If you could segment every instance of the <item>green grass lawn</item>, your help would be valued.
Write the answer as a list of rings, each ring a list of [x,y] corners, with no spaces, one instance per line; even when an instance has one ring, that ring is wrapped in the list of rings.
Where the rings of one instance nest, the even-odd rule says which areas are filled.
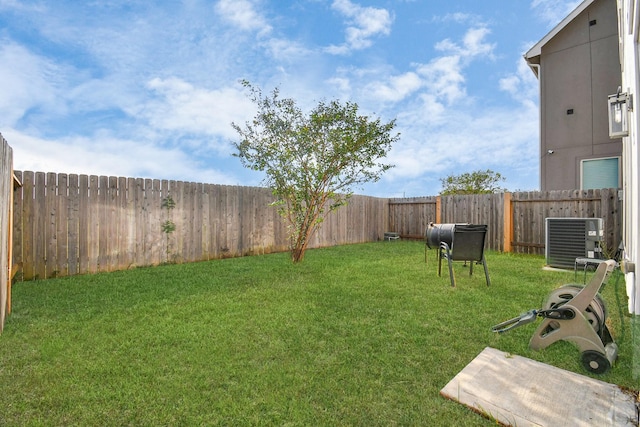
[[[491,332],[491,326],[528,310],[540,307],[551,290],[574,281],[573,272],[543,272],[543,257],[489,253],[487,259],[492,285],[487,288],[481,266],[469,277],[467,268],[456,262],[457,288],[451,288],[447,272],[438,278],[435,251],[425,265],[422,242],[395,241],[309,250],[303,264],[293,265],[286,253],[180,265],[171,265],[105,274],[18,283],[13,286],[13,311],[0,338],[0,425],[77,425],[81,426],[128,425],[289,425],[293,426],[338,425],[386,426],[393,425],[483,426],[496,424],[439,395],[439,390],[487,346],[523,356],[637,390],[632,373],[632,340],[623,279],[614,274],[603,291],[611,328],[620,348],[618,363],[602,377],[588,374],[581,368],[579,350],[563,341],[537,353],[528,349],[528,341],[539,322],[499,335]]]

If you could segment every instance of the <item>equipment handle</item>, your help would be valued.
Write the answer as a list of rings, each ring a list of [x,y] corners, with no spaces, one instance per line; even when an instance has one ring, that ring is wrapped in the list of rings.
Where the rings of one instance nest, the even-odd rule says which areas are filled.
[[[506,332],[510,330],[524,325],[535,321],[537,317],[538,311],[534,309],[522,314],[519,316],[496,325],[492,327],[492,332],[502,333]]]

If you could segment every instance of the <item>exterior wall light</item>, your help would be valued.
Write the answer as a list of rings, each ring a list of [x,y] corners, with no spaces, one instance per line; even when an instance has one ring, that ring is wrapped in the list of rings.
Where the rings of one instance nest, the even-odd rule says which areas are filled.
[[[621,93],[621,89],[619,86],[617,94],[608,95],[608,110],[609,132],[610,138],[619,138],[628,136],[629,132],[628,127],[628,112],[633,111],[632,100],[632,95],[625,93]]]

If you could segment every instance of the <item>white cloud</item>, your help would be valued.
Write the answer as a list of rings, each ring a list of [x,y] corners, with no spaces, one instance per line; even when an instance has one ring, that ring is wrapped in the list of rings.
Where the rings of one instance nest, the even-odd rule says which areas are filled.
[[[376,98],[384,102],[397,102],[405,98],[413,93],[421,87],[423,83],[419,75],[414,72],[408,72],[401,75],[391,76],[387,82],[375,82],[368,85],[365,90],[371,94]]]
[[[506,76],[498,81],[500,89],[510,94],[514,100],[521,102],[535,102],[539,96],[539,82],[532,71],[523,59],[519,59],[517,63],[515,73]]]
[[[486,37],[490,34],[490,30],[485,27],[476,27],[468,30],[463,37],[461,44],[453,42],[449,39],[446,39],[436,44],[435,49],[448,53],[458,55],[465,58],[472,58],[481,55],[485,55],[491,59],[495,48],[495,44],[485,42]]]
[[[463,98],[466,94],[464,71],[471,61],[479,57],[492,59],[495,45],[484,41],[490,32],[486,27],[470,28],[463,37],[461,43],[456,43],[448,38],[436,44],[436,49],[446,54],[418,67],[417,71],[426,81],[426,85],[429,91],[450,104]]]
[[[520,84],[521,82],[520,78],[516,75],[512,75],[507,77],[500,79],[499,83],[500,89],[505,91],[509,93],[513,96],[517,95],[519,91]]]
[[[447,108],[443,103],[439,102],[437,96],[431,93],[422,93],[418,98],[417,103],[418,105],[408,110],[408,116],[413,118],[409,120],[416,120],[416,123],[428,123],[425,127],[427,131],[431,127],[444,123],[445,115]]]
[[[265,18],[256,11],[253,3],[247,0],[219,0],[215,7],[216,12],[223,18],[239,28],[246,31],[256,31],[261,34],[267,34],[273,29],[267,22]]]
[[[389,172],[389,178],[395,180],[411,180],[427,175],[445,176],[450,173],[457,173],[475,170],[479,165],[503,173],[505,168],[538,168],[537,156],[538,112],[536,105],[530,104],[518,109],[502,110],[492,109],[473,114],[453,108],[438,109],[435,113],[439,116],[439,123],[419,124],[425,121],[430,107],[426,101],[423,109],[410,112],[398,117],[398,129],[402,135],[401,143],[396,145],[391,151],[389,160],[398,166]],[[518,176],[508,177],[508,182],[524,189],[531,188],[538,183],[518,183]]]
[[[463,42],[464,50],[461,52],[463,56],[472,57],[481,55],[485,55],[491,58],[496,45],[492,43],[486,43],[485,40],[487,36],[491,33],[489,29],[485,27],[478,27],[476,28],[472,28],[464,35]]]
[[[0,10],[7,10],[28,11],[26,12],[33,11],[38,11],[38,12],[43,10],[42,6],[38,4],[34,4],[28,5],[22,1],[14,0],[0,0]]]
[[[60,90],[54,85],[58,82],[57,67],[46,59],[33,54],[20,45],[4,40],[0,40],[0,64],[6,64],[0,68],[0,82],[2,82],[2,94],[0,98],[0,126],[14,126],[29,110],[55,104],[59,104],[58,97]]]
[[[231,126],[232,122],[242,123],[248,119],[255,108],[244,92],[237,89],[225,87],[220,89],[210,90],[195,87],[191,84],[178,78],[172,78],[164,79],[156,78],[147,83],[150,89],[160,95],[160,98],[152,102],[144,108],[143,114],[154,127],[178,132],[214,135],[230,138],[237,136]]]
[[[459,24],[463,24],[471,22],[477,23],[482,20],[480,16],[472,14],[466,13],[457,12],[453,13],[449,13],[445,15],[441,16],[435,16],[433,19],[434,22],[441,23],[447,23],[451,22]]]
[[[532,0],[531,4],[531,8],[541,20],[548,24],[546,25],[554,26],[558,24],[576,8],[583,0]]]
[[[453,13],[445,16],[445,21],[450,20],[459,23],[463,23],[468,21],[472,19],[472,15],[464,13]]]
[[[265,43],[274,59],[287,61],[298,60],[303,57],[305,57],[312,53],[312,51],[301,43],[282,38],[271,38]]]
[[[227,174],[198,163],[194,158],[180,149],[163,147],[148,141],[117,139],[103,132],[91,136],[75,137],[67,137],[60,139],[42,139],[10,129],[3,132],[3,136],[8,140],[14,151],[14,166],[15,170],[117,176],[162,179],[168,178],[173,179],[223,184],[237,184],[237,180]],[[62,151],[66,156],[59,156]]]
[[[350,94],[352,89],[351,87],[351,83],[349,79],[344,77],[334,77],[327,80],[328,84],[336,88],[338,92],[344,95]],[[349,96],[344,96],[347,97]]]
[[[456,55],[454,56],[446,56],[435,59],[429,63],[419,66],[417,71],[426,81],[426,85],[429,91],[441,99],[445,99],[448,105],[465,96],[466,90],[464,86],[465,80],[462,70],[461,58]]]
[[[347,18],[347,27],[345,30],[345,44],[338,46],[330,46],[326,48],[326,52],[333,54],[345,54],[352,50],[359,50],[367,48],[371,46],[373,37],[379,35],[389,35],[391,31],[391,26],[393,22],[393,18],[388,10],[371,7],[364,7],[354,3],[349,0],[334,0],[331,7],[336,10]]]
[[[324,48],[324,52],[325,52],[332,55],[346,55],[352,50],[345,44],[341,45],[331,45]]]
[[[355,87],[360,98],[370,100],[375,103],[398,103],[417,95],[431,106],[427,108],[432,112],[439,111],[446,105],[463,100],[467,96],[465,72],[468,66],[475,60],[488,58],[492,60],[495,44],[485,41],[491,31],[485,27],[475,27],[467,30],[458,42],[446,39],[436,43],[435,48],[443,53],[426,64],[413,64],[415,70],[399,74],[392,73],[388,66],[366,69],[342,69],[339,82],[341,87]],[[429,120],[437,121],[437,114],[434,118],[430,115]],[[347,79],[346,75],[350,76],[353,81]]]

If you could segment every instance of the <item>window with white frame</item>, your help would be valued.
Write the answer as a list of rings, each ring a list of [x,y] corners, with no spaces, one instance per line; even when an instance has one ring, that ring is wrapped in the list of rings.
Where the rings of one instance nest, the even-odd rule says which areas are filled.
[[[586,190],[590,189],[613,188],[620,188],[620,157],[612,157],[608,158],[590,159],[581,161],[581,189]]]

